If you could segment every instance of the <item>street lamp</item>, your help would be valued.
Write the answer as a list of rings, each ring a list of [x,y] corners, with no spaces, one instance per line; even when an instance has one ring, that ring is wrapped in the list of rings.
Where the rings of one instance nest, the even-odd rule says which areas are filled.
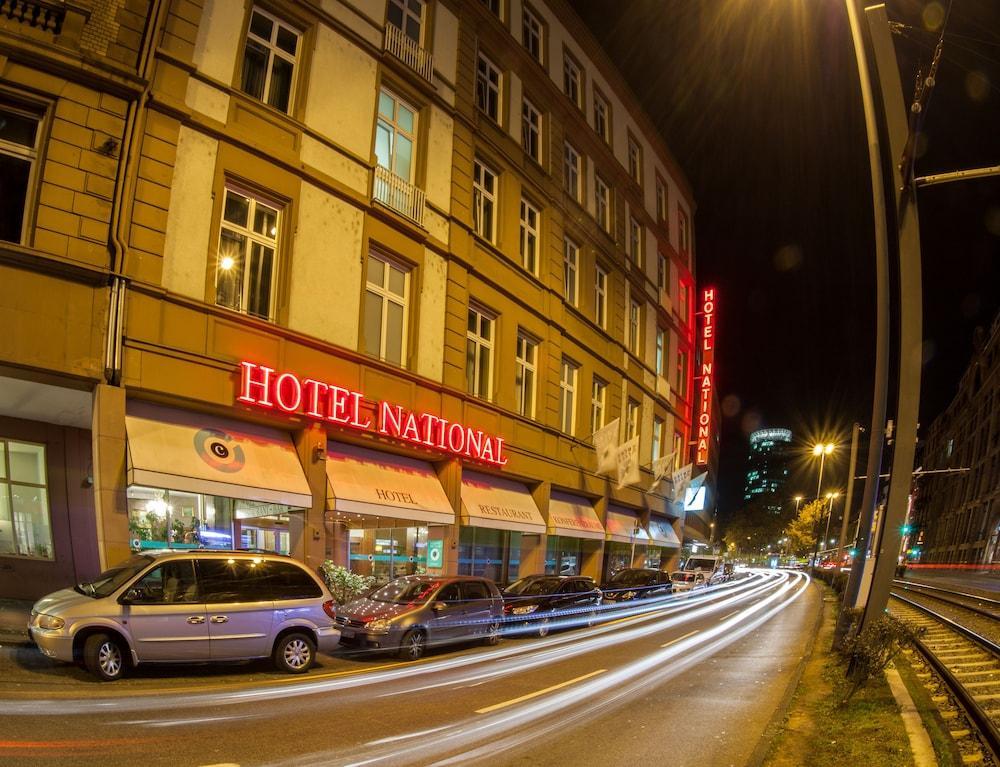
[[[801,495],[796,495],[793,499],[795,502],[795,512],[796,518],[798,515],[800,502],[805,498]]]
[[[812,455],[820,458],[820,463],[816,496],[817,499],[821,497],[821,491],[825,457],[833,452],[835,448],[834,443],[818,443],[812,447]]]

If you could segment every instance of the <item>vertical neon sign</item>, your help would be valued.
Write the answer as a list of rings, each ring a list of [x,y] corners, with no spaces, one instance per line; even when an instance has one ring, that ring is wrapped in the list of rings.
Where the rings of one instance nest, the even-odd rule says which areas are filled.
[[[698,377],[699,398],[698,403],[696,465],[706,465],[709,459],[712,407],[714,384],[715,315],[716,303],[716,293],[714,288],[707,288],[702,291],[701,311],[702,315],[702,326],[700,336],[701,367]]]

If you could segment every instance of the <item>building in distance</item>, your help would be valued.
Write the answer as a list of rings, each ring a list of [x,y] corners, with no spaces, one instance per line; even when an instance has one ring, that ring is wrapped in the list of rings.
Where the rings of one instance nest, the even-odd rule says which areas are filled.
[[[748,455],[744,499],[747,503],[756,502],[763,502],[768,510],[776,514],[780,513],[785,484],[788,480],[792,455],[792,431],[782,428],[771,428],[754,431],[749,435],[750,449]]]

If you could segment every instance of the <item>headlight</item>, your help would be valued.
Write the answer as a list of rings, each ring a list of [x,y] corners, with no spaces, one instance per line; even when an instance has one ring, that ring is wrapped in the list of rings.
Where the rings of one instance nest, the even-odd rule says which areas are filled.
[[[628,591],[621,595],[621,598],[625,600],[629,600],[633,598],[637,595],[635,591]]]
[[[65,620],[59,617],[52,616],[45,614],[38,614],[36,618],[36,624],[39,628],[47,630],[57,630],[62,629],[65,625]]]
[[[538,605],[529,605],[527,606],[520,606],[512,608],[512,614],[517,615],[523,615],[532,613],[538,609]]]
[[[379,633],[387,633],[391,627],[391,621],[384,619],[377,619],[366,623],[366,630]]]

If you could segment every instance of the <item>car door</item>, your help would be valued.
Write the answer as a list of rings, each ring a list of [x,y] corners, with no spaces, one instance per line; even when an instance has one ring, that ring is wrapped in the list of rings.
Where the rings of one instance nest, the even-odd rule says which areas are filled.
[[[463,632],[466,636],[486,634],[489,625],[494,621],[493,608],[493,597],[489,587],[485,581],[465,581],[461,583],[465,610],[464,620],[466,625]]]
[[[132,637],[135,650],[141,662],[154,661],[196,661],[210,659],[209,631],[205,604],[200,593],[192,560],[175,560],[162,563],[145,574],[125,592],[130,601],[123,604],[122,623]]]
[[[462,636],[464,632],[465,609],[462,594],[458,582],[447,583],[441,587],[431,603],[432,617],[429,622],[430,642],[436,642],[452,641]]]
[[[260,657],[270,655],[274,606],[269,579],[268,562],[260,558],[245,558],[205,557],[197,560],[199,580],[204,591],[209,629],[211,656],[213,660],[227,660]]]

